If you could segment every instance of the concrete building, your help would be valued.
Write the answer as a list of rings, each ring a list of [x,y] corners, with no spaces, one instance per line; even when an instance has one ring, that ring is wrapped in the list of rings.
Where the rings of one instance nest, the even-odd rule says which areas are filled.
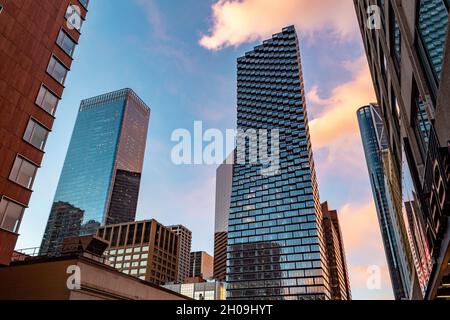
[[[226,297],[225,292],[225,287],[223,282],[213,281],[208,282],[187,283],[181,284],[174,284],[164,285],[163,288],[167,289],[187,297],[197,300],[225,300]]]
[[[214,258],[206,252],[202,251],[203,252],[192,252],[190,256],[190,278],[200,277],[206,280],[211,279],[213,276]]]
[[[343,239],[338,217],[338,214],[336,210],[330,210],[326,201],[322,206],[323,221],[322,225],[325,236],[328,268],[330,282],[331,298],[333,300],[351,300],[351,291],[345,252]]]
[[[179,241],[179,245],[178,252],[179,250],[178,266],[178,270],[177,283],[184,283],[186,278],[190,277],[190,257],[192,241],[192,232],[184,226],[180,225],[174,225],[166,227],[173,232],[178,235]]]
[[[214,271],[213,277],[218,281],[225,281],[226,277],[226,259],[227,245],[228,219],[230,206],[233,174],[234,154],[234,151],[216,171],[216,185],[215,208],[215,222],[214,245]]]
[[[123,89],[82,101],[56,192],[41,246],[41,255],[58,255],[63,241],[65,237],[84,235],[95,235],[99,227],[103,225],[123,223],[134,221],[136,212],[150,116],[150,108],[130,89]],[[78,223],[72,223],[74,207],[79,212],[83,213]],[[67,204],[68,208],[66,213],[62,210],[61,203]]]
[[[161,285],[165,283],[177,281],[179,237],[166,227],[154,220],[143,221],[104,226],[99,229],[97,235],[101,238],[110,243],[104,255],[108,258],[110,265],[124,273],[128,274],[157,285]]]
[[[54,116],[59,101],[63,94],[65,81],[73,61],[73,54],[79,40],[82,23],[86,18],[88,1],[70,0],[52,1],[54,0],[28,1],[2,0],[0,22],[0,194],[0,265],[9,263],[17,240],[22,217],[32,195],[34,178],[43,159],[46,141],[55,120]]]
[[[107,243],[98,239],[77,241],[73,242],[71,238],[65,238],[70,240],[72,248],[58,257],[29,257],[13,263],[8,267],[0,267],[0,300],[186,300],[190,298],[123,273],[108,265],[108,261],[101,257],[103,250],[107,247]]]
[[[409,235],[418,248],[424,248],[423,252],[413,252],[422,297],[426,299],[448,298],[448,281],[450,250],[450,91],[450,44],[448,33],[449,25],[449,2],[445,0],[401,0],[377,1],[378,6],[369,6],[368,1],[354,0],[357,15],[373,81],[378,103],[386,130],[389,149],[392,159],[392,169],[401,188],[402,200],[400,205],[406,222],[410,221],[414,223],[407,226]]]

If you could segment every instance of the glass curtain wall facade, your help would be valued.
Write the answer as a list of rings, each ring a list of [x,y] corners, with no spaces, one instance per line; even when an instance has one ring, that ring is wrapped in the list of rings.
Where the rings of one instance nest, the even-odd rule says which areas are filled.
[[[329,299],[330,295],[325,247],[321,224],[322,220],[320,203],[309,133],[299,46],[296,29],[292,26],[286,28],[238,60],[238,95],[237,126],[240,130],[256,129],[279,130],[280,169],[278,174],[266,176],[260,174],[261,165],[242,164],[238,162],[234,165],[231,200],[228,225],[227,268],[227,299],[249,299],[253,300],[266,299]]]
[[[383,157],[383,151],[388,150],[388,142],[380,112],[379,107],[375,105],[370,105],[359,109],[357,113],[366,160],[380,227],[394,293],[395,299],[411,299],[412,289],[411,279],[415,279],[414,271],[410,268],[409,263],[411,255],[409,247],[408,239],[404,237],[406,233],[402,218],[397,212],[393,204],[393,196],[391,191],[386,183],[388,174],[384,172]]]
[[[41,246],[41,255],[59,255],[62,243],[67,236],[86,235],[96,234],[98,228],[103,225],[129,222],[134,221],[144,156],[150,110],[140,98],[130,89],[125,89],[82,101],[72,137],[58,185],[50,215]],[[66,220],[74,210],[78,212],[84,212],[80,222],[68,225]],[[70,210],[65,215],[60,204],[65,204]],[[63,228],[56,221],[62,221]]]
[[[387,133],[390,153],[392,157],[392,167],[401,190],[401,198],[394,206],[401,206],[416,266],[422,296],[426,299],[441,299],[448,296],[446,289],[450,284],[446,276],[450,271],[449,263],[450,249],[450,96],[450,45],[448,28],[450,0],[374,1],[354,0],[357,15],[381,114]],[[382,24],[378,26],[370,25],[371,17],[369,5],[379,5]]]

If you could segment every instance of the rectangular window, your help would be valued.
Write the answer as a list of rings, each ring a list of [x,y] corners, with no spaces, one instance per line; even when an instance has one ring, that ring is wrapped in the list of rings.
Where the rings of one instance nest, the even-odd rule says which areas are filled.
[[[43,151],[45,144],[49,131],[38,123],[32,119],[30,119],[24,135],[23,139],[39,149]]]
[[[80,3],[87,9],[88,8],[89,0],[79,0]]]
[[[80,9],[73,5],[69,5],[67,9],[65,17],[68,23],[74,28],[78,31],[80,31],[82,26],[83,20],[81,16],[80,15]]]
[[[58,60],[53,56],[52,56],[49,63],[47,70],[48,73],[57,81],[62,84],[64,84],[68,71],[68,69]]]
[[[26,160],[20,156],[17,156],[10,174],[9,179],[26,188],[31,189],[37,169],[37,166]]]
[[[74,42],[71,37],[62,29],[61,29],[58,36],[57,40],[57,44],[70,56],[72,57],[76,46],[75,40]]]
[[[57,97],[51,92],[43,85],[42,85],[38,94],[38,96],[36,100],[36,104],[42,108],[47,112],[52,115],[54,115],[57,106],[59,101],[59,98]]]
[[[4,198],[2,198],[0,202],[0,228],[16,233],[17,233],[19,228],[23,213],[25,208],[15,203]]]

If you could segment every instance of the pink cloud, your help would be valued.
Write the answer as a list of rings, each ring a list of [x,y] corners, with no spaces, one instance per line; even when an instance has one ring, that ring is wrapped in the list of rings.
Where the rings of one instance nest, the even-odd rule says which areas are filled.
[[[204,47],[211,50],[218,50],[230,46],[237,46],[246,42],[264,39],[279,31],[284,27],[291,24],[295,24],[305,37],[322,32],[332,35],[334,39],[345,40],[353,38],[358,32],[352,0],[317,0],[313,1],[309,0],[218,0],[212,7],[212,26],[210,30],[210,35],[203,35],[200,40],[200,44]]]
[[[324,111],[311,121],[310,124],[313,146],[319,148],[330,146],[334,141],[347,134],[355,135],[359,135],[356,114],[358,108],[376,100],[373,88],[371,77],[368,69],[366,57],[362,56],[354,62],[344,62],[342,65],[347,72],[352,74],[351,80],[335,87],[327,98],[320,97],[318,93],[319,87],[315,86],[308,94],[308,102],[310,102]]]

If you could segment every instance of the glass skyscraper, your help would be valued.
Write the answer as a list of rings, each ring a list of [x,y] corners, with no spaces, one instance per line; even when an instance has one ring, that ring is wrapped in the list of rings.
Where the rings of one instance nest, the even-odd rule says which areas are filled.
[[[380,1],[376,3],[362,0],[354,0],[356,12],[377,97],[377,101],[387,137],[388,151],[383,153],[383,166],[388,167],[393,177],[390,181],[393,186],[395,212],[402,211],[420,288],[418,294],[411,295],[413,299],[448,299],[448,282],[450,247],[450,115],[449,101],[450,65],[449,16],[450,0]],[[381,25],[374,29],[368,27],[368,8],[374,4],[380,5]]]
[[[130,89],[125,89],[82,101],[73,133],[41,246],[41,255],[59,255],[63,241],[66,237],[95,234],[100,226],[107,224],[115,224],[133,221],[135,217],[147,135],[150,113],[149,107]]]
[[[390,274],[393,286],[395,299],[412,299],[412,281],[415,277],[413,267],[410,263],[412,259],[405,227],[401,213],[401,208],[395,206],[395,200],[388,183],[387,172],[385,172],[383,162],[383,152],[388,152],[389,147],[384,124],[380,112],[379,107],[375,105],[369,105],[359,109],[357,113],[366,160],[381,232]]]
[[[227,263],[227,299],[330,299],[324,239],[321,226],[322,220],[321,209],[309,133],[299,46],[297,35],[294,26],[289,26],[238,60],[238,97],[237,124],[238,130],[279,130],[279,150],[280,170],[273,175],[263,175],[260,170],[264,164],[244,164],[239,161],[234,165],[228,228]]]

